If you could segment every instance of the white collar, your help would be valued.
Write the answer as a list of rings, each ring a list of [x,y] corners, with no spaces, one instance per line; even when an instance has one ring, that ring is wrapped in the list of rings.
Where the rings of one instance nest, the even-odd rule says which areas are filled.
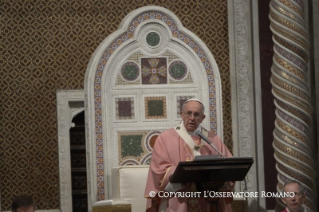
[[[200,124],[197,129],[196,129],[192,132],[190,132],[186,130],[187,132],[190,136],[195,135],[193,134],[197,131],[201,132],[201,128],[202,128]],[[186,129],[184,125],[183,121],[181,121],[181,125],[184,126],[185,130]]]

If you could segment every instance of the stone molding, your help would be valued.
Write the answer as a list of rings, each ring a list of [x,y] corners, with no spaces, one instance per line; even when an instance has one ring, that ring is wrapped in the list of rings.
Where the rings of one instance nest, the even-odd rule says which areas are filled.
[[[59,164],[60,192],[60,211],[65,212],[72,211],[72,191],[71,172],[70,149],[70,136],[69,131],[72,126],[72,121],[73,117],[84,110],[84,90],[59,90],[56,92],[57,104],[57,118],[58,130]]]

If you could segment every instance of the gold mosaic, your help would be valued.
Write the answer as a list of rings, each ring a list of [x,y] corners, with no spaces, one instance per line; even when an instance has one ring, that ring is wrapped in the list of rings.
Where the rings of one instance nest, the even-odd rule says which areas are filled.
[[[299,110],[298,110],[294,108],[289,105],[284,104],[284,103],[279,100],[276,100],[276,104],[281,108],[286,111],[294,115],[300,119],[307,123],[308,126],[311,126],[311,120],[309,116],[307,116]]]
[[[272,11],[270,11],[270,17],[277,22],[282,25],[288,28],[289,28],[297,33],[303,37],[307,37],[307,35],[303,28],[302,28],[298,25],[297,25],[293,22],[291,22],[286,19],[284,19],[278,15],[277,15]]]
[[[312,179],[316,179],[315,178],[312,168],[303,164],[299,163],[298,161],[292,160],[289,158],[285,157],[282,155],[276,152],[274,153],[277,158],[282,161],[283,166],[284,165],[286,164],[293,168],[297,170],[299,170],[303,173],[304,173]]]
[[[310,102],[310,98],[306,92],[303,92],[303,90],[301,90],[279,79],[274,75],[272,75],[271,80],[279,87],[280,87],[286,91],[291,93],[295,95],[300,97],[300,98],[306,102]]]
[[[303,51],[308,48],[302,49],[298,47],[294,44],[292,44],[288,42],[280,37],[276,35],[273,35],[273,37],[276,41],[279,44],[288,49],[292,51],[302,58],[305,61],[301,61],[307,63],[308,59],[308,55],[306,51]]]
[[[312,160],[308,157],[292,148],[287,145],[285,145],[281,143],[275,138],[274,139],[274,144],[278,149],[287,154],[305,163],[311,167],[313,164]]]
[[[307,79],[305,73],[303,71],[296,68],[295,67],[295,66],[291,64],[292,63],[286,61],[280,57],[276,54],[275,53],[274,58],[278,64],[282,66],[283,68],[287,70],[291,73],[300,78],[301,80],[306,81]]]
[[[270,23],[272,29],[276,31],[277,33],[282,35],[284,37],[292,41],[297,44],[299,44],[302,48],[306,49],[308,48],[308,44],[306,43],[305,39],[301,39],[300,37],[297,37],[288,31],[284,30],[282,27],[275,25],[272,21],[271,24]]]
[[[291,135],[291,136],[296,138],[308,146],[309,146],[309,142],[303,134],[299,133],[295,130],[283,122],[278,119],[275,120],[276,123],[279,127],[280,128],[287,133]]]
[[[297,86],[302,88],[303,89],[307,89],[307,88],[304,82],[301,82],[299,78],[297,78],[293,77],[290,73],[285,71],[280,68],[282,67],[277,66],[273,66],[272,69],[274,72],[275,73],[286,80],[289,81]]]
[[[39,210],[60,208],[58,152],[56,104],[56,90],[69,89],[83,89],[85,72],[91,56],[98,46],[108,35],[117,30],[124,17],[130,12],[142,6],[153,5],[163,6],[175,13],[186,28],[198,36],[208,47],[214,56],[218,65],[222,81],[224,137],[227,147],[232,150],[232,143],[229,57],[227,1],[222,0],[202,1],[186,1],[178,0],[174,1],[144,0],[139,1],[95,0],[41,1],[10,1],[6,0],[1,2],[0,12],[1,16],[1,76],[1,95],[3,116],[0,125],[3,139],[0,143],[0,151],[2,161],[0,173],[1,210],[10,210],[12,198],[21,193],[26,193],[33,196]]]
[[[275,87],[272,88],[274,94],[287,101],[291,104],[294,105],[298,107],[310,116],[311,112],[311,108],[310,108],[309,104],[294,97],[289,95],[289,93],[285,92],[283,92]]]

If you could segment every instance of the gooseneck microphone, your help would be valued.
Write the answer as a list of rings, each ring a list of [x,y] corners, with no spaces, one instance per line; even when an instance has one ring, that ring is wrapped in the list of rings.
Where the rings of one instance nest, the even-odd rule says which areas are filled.
[[[211,146],[223,157],[221,158],[225,158],[225,155],[219,151],[215,145],[204,135],[202,133],[199,129],[196,129],[194,133],[194,135],[196,135],[200,137]]]

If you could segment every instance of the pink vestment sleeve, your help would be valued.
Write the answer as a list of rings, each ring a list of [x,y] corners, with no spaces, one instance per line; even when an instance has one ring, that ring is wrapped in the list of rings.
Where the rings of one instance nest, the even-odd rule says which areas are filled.
[[[150,211],[158,211],[154,209],[157,209],[160,201],[160,199],[155,196],[152,200],[149,194],[151,191],[156,193],[156,194],[160,191],[164,190],[169,181],[169,176],[173,174],[176,168],[176,164],[173,164],[173,161],[179,161],[179,159],[175,159],[175,160],[171,158],[168,151],[172,148],[169,146],[175,143],[179,144],[175,140],[176,134],[167,132],[158,136],[154,145],[152,153],[152,157],[149,171],[148,178],[145,190],[145,197],[148,197],[147,204],[147,208],[153,208],[153,210],[147,210]],[[170,138],[175,142],[169,143]],[[177,151],[174,155],[178,155]],[[168,135],[166,137],[166,134],[170,134]],[[176,147],[175,150],[176,152]]]

